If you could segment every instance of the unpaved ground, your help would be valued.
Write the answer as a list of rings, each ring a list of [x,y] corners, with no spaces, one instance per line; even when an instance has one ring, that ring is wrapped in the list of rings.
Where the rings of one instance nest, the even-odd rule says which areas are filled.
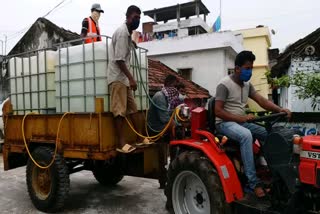
[[[116,187],[110,188],[104,187],[98,184],[94,178],[91,172],[85,171],[71,175],[71,188],[69,198],[66,202],[65,208],[62,213],[82,213],[93,214],[98,213],[123,214],[169,214],[165,209],[165,198],[163,190],[159,189],[159,185],[157,180],[146,179],[131,177],[125,177]],[[8,171],[3,171],[3,162],[2,155],[0,155],[0,213],[2,214],[6,213],[10,214],[15,213],[19,214],[26,213],[42,213],[35,209],[29,198],[26,185],[25,176],[25,167],[20,168]]]

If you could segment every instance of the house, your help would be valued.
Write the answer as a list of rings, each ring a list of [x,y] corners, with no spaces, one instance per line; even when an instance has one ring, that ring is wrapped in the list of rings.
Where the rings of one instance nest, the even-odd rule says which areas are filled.
[[[284,75],[288,75],[291,76],[300,71],[308,73],[309,72],[320,72],[320,28],[319,28],[313,32],[305,37],[297,41],[291,45],[287,47],[285,51],[279,55],[277,59],[277,63],[272,67],[271,71],[272,77],[280,77]],[[280,88],[279,92],[280,100],[280,105],[286,108],[290,109],[294,112],[312,112],[314,111],[311,105],[311,100],[300,100],[295,94],[295,89],[294,85],[287,88],[285,87]]]
[[[146,11],[144,11],[144,15],[148,16],[154,20],[154,22],[146,23],[143,24],[143,35],[150,39],[153,35],[155,39],[161,39],[169,37],[195,35],[206,33],[210,32],[210,28],[206,22],[206,17],[210,12],[201,0],[196,0],[185,3],[167,7]],[[199,16],[203,15],[203,19]]]
[[[42,49],[47,48],[52,48],[56,44],[67,41],[75,40],[80,38],[79,34],[64,29],[59,27],[50,21],[44,18],[38,18],[36,21],[11,50],[8,54],[9,57],[13,55],[24,53],[29,51]],[[8,75],[4,66],[0,66],[0,86],[1,84],[0,91],[0,100],[4,100],[8,95],[8,80],[7,82]],[[0,58],[0,63],[2,64],[3,58]]]
[[[75,40],[80,38],[79,34],[64,29],[59,27],[47,19],[43,18],[38,18],[36,21],[24,35],[12,49],[8,55],[13,55],[23,53],[29,51],[47,48],[52,48],[56,44],[67,41]]]
[[[243,43],[244,49],[251,51],[255,54],[256,58],[253,69],[253,73],[252,77],[250,81],[258,92],[264,97],[271,100],[271,92],[270,87],[267,81],[266,72],[270,71],[269,67],[269,63],[268,50],[271,46],[271,38],[269,28],[261,25],[255,28],[243,29],[235,31],[234,32],[236,35],[241,34],[243,37]],[[248,104],[251,110],[259,111],[264,110],[253,101],[251,99]]]
[[[226,32],[210,33],[210,29],[206,22],[206,17],[209,11],[201,1],[199,0],[143,12],[153,18],[155,22],[144,24],[144,36],[147,32],[149,36],[146,40],[143,39],[138,45],[148,50],[148,57],[152,59],[160,61],[168,66],[185,78],[196,83],[209,91],[210,95],[214,96],[218,82],[233,70],[235,57],[237,53],[243,50],[242,41],[242,35],[235,36],[233,32]]]
[[[180,84],[183,84],[185,87],[187,97],[184,102],[191,106],[204,106],[204,105],[209,97],[210,99],[209,91],[193,82],[184,78],[184,77],[180,75],[172,69],[166,65],[159,61],[148,59],[148,80],[149,90],[150,96],[152,96],[163,87],[164,79],[165,79],[167,75],[172,75],[176,76]]]

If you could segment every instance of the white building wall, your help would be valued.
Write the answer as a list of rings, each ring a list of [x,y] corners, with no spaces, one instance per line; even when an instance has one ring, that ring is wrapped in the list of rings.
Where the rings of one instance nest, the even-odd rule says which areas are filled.
[[[295,74],[296,72],[301,71],[307,73],[313,72],[316,71],[320,72],[320,61],[319,59],[315,59],[308,57],[304,58],[295,58],[291,60],[291,65],[287,73],[291,76]],[[311,105],[312,104],[311,99],[302,100],[297,97],[295,92],[297,87],[291,86],[288,89],[288,106],[286,106],[294,112],[315,112],[313,111],[319,112],[318,108],[314,110],[313,109]]]
[[[230,48],[236,53],[238,53],[244,49],[241,40],[242,36],[240,35],[235,36],[232,32],[220,32],[218,33],[210,33],[190,36],[184,37],[178,37],[168,38],[161,40],[154,40],[152,41],[139,43],[139,46],[143,48],[148,49],[148,56],[154,56],[177,53],[198,51],[201,50],[217,49],[226,48]]]
[[[181,38],[177,37],[154,41],[149,42],[139,43],[139,46],[148,49],[148,57],[158,60],[175,70],[186,68],[192,68],[192,81],[207,89],[213,97],[215,95],[216,87],[218,82],[225,76],[227,75],[228,69],[234,68],[234,61],[237,53],[243,50],[242,42],[242,36],[236,36],[231,32],[223,32],[219,33],[211,33],[185,37]]]
[[[153,26],[153,32],[161,32],[165,31],[176,30],[180,28],[188,28],[193,27],[200,26],[205,30],[208,32],[210,31],[210,27],[208,25],[203,19],[199,18],[192,18],[185,20],[181,20],[179,24],[177,21],[173,21],[162,24],[156,25]]]
[[[176,71],[179,69],[192,68],[192,81],[207,89],[209,91],[210,95],[215,96],[216,88],[217,84],[223,77],[227,75],[228,68],[233,68],[234,58],[235,60],[235,55],[231,56],[228,52],[223,49],[218,49],[214,50],[209,50],[193,52],[184,53],[180,53],[172,55],[166,55],[154,56],[150,58],[158,60]]]

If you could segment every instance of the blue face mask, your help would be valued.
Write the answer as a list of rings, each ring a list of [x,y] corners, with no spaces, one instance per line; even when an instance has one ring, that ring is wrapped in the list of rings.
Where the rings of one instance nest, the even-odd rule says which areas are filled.
[[[252,75],[252,69],[247,69],[241,68],[240,80],[246,82],[250,80]]]
[[[131,30],[135,30],[139,27],[140,21],[139,19],[133,19],[131,25]]]

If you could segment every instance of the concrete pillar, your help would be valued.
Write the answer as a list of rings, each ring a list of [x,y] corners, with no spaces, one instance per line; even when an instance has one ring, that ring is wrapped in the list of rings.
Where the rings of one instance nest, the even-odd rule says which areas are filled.
[[[196,12],[197,17],[199,17],[200,13],[200,8],[199,3],[200,5],[199,1],[200,2],[199,0],[195,0],[196,6],[195,10]]]
[[[177,14],[176,17],[177,15],[178,30],[180,27],[180,18],[181,14],[179,13],[181,13],[180,8],[180,4],[178,4],[177,11],[176,10]]]
[[[180,9],[180,4],[178,4],[177,11],[176,12],[177,22],[180,22],[180,17],[181,16],[180,12],[181,14]]]
[[[157,23],[157,14],[155,12],[153,18],[155,23],[156,21]]]

